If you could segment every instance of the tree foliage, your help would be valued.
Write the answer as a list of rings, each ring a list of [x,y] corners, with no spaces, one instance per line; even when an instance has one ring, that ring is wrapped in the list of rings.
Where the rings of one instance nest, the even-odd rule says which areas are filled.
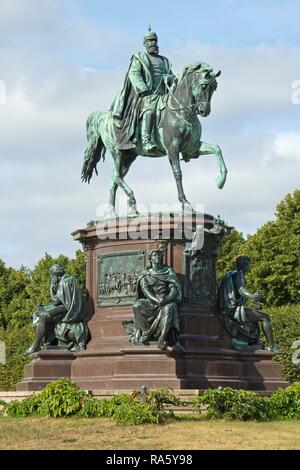
[[[16,328],[10,326],[6,329],[0,329],[0,340],[5,343],[6,355],[6,360],[5,364],[0,364],[0,390],[2,391],[15,390],[17,382],[20,382],[23,376],[25,364],[31,362],[32,358],[24,355],[24,351],[28,348],[33,341],[34,337],[34,330],[29,323],[27,326]]]
[[[50,279],[49,270],[52,265],[56,263],[62,265],[68,272],[76,277],[85,292],[85,263],[84,254],[81,250],[77,250],[74,260],[62,255],[55,258],[46,253],[42,259],[40,259],[32,271],[22,267],[18,270],[11,268],[6,268],[4,262],[0,260],[0,328],[6,329],[10,327],[23,327],[31,322],[33,312],[40,303],[44,305],[50,302]]]
[[[2,260],[0,260],[0,327],[5,329],[14,322],[15,318],[22,318],[26,324],[27,319],[24,319],[24,310],[28,300],[28,293],[26,289],[30,283],[30,272],[22,266],[19,271],[12,268],[7,268]]]
[[[235,261],[238,256],[242,253],[245,242],[244,238],[242,233],[234,229],[226,234],[224,237],[221,248],[220,253],[217,260],[217,281],[218,285],[225,273],[235,268]]]
[[[255,234],[250,236],[244,242],[242,235],[234,230],[225,237],[217,265],[219,279],[227,271],[235,267],[235,260],[237,256],[242,254],[250,256],[252,261],[251,271],[247,275],[247,284],[250,290],[259,290],[263,301],[268,306],[277,306],[300,303],[300,190],[296,190],[293,194],[288,194],[277,206],[275,221],[269,221],[259,228]]]
[[[262,298],[267,305],[277,306],[296,303],[300,303],[300,190],[296,190],[293,194],[289,194],[277,205],[276,216],[276,220],[267,223],[257,230],[256,234],[248,238],[245,247],[245,251],[251,258],[253,263],[253,267],[248,277],[250,284],[261,292]]]

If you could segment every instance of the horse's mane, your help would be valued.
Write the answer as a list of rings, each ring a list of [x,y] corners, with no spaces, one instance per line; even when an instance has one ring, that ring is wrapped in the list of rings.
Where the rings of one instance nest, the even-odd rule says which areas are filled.
[[[189,74],[195,72],[201,72],[201,77],[200,81],[202,85],[211,85],[215,90],[217,87],[217,81],[213,73],[213,68],[209,65],[204,62],[193,62],[184,68],[177,78],[177,79],[174,84],[174,88],[176,88],[178,83],[182,80],[188,77]]]

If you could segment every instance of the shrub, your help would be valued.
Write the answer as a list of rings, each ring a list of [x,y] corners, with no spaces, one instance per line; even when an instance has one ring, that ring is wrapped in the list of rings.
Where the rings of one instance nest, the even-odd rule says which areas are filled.
[[[164,387],[151,391],[147,391],[146,396],[146,403],[147,403],[151,406],[160,410],[165,410],[165,405],[169,405],[178,406],[180,405],[180,400],[178,396],[171,392],[168,388]]]
[[[147,399],[145,403],[141,403],[140,399],[139,392],[135,392],[131,395],[122,394],[116,395],[110,399],[102,400],[96,400],[92,395],[82,390],[75,384],[68,379],[59,379],[47,385],[41,392],[21,401],[15,400],[8,404],[4,404],[4,408],[1,413],[8,416],[23,417],[34,415],[39,415],[49,417],[66,417],[70,416],[91,417],[108,417],[114,420],[118,424],[131,424],[162,423],[173,413],[164,409],[165,404],[179,404],[179,399],[166,389],[160,389],[146,393]]]
[[[49,384],[39,393],[29,397],[21,401],[15,400],[9,403],[5,408],[5,414],[16,417],[23,416],[30,416],[35,414],[48,417],[65,417],[74,415],[78,413],[82,407],[84,402],[89,396],[75,384],[68,379],[59,379]]]
[[[165,417],[163,412],[156,410],[147,403],[142,403],[138,401],[133,400],[127,403],[123,403],[115,407],[113,415],[113,419],[117,424],[136,425],[151,423],[159,424],[163,422]]]
[[[25,417],[39,414],[38,409],[39,409],[40,399],[39,394],[33,395],[25,399],[20,401],[18,400],[14,400],[5,405],[3,410],[3,414],[14,417]]]
[[[134,392],[130,395],[121,394],[105,400],[96,400],[90,393],[86,393],[68,379],[59,379],[47,385],[43,391],[33,395],[22,401],[13,401],[7,404],[0,399],[0,415],[18,417],[36,416],[59,417],[77,416],[84,417],[108,417],[114,420],[117,424],[136,425],[150,423],[163,424],[173,413],[166,409],[167,404],[179,405],[179,398],[166,389],[161,389],[146,392],[146,402],[141,402],[140,392]],[[296,382],[287,388],[278,390],[272,394],[271,398],[262,397],[253,392],[242,390],[236,390],[229,387],[222,389],[213,389],[207,390],[192,401],[192,408],[201,413],[202,406],[207,406],[207,418],[224,418],[242,421],[254,420],[263,421],[274,419],[300,419],[300,382]]]
[[[89,418],[90,417],[96,417],[109,416],[108,412],[108,408],[107,404],[108,400],[98,400],[94,398],[93,398],[92,394],[87,394],[89,395],[84,396],[81,402],[81,407],[76,416]]]
[[[124,394],[118,394],[107,400],[102,400],[104,401],[103,406],[103,411],[106,415],[104,416],[113,417],[115,413],[115,411],[119,406],[127,406],[134,402],[134,398],[132,396]]]
[[[291,385],[285,389],[279,389],[273,393],[270,400],[272,407],[273,413],[273,417],[279,419],[289,419],[293,418],[300,419],[300,382],[296,382]]]
[[[257,395],[256,393],[243,390],[236,390],[226,386],[224,389],[211,389],[206,391],[192,401],[192,406],[196,411],[201,412],[202,405],[208,405],[207,412],[207,418],[227,418],[244,421],[251,420],[266,420],[270,419],[270,400],[266,398]]]
[[[47,385],[39,395],[39,401],[38,410],[39,414],[49,417],[71,416],[77,414],[80,410],[87,396],[86,392],[82,390],[68,379],[59,379]]]
[[[165,410],[165,405],[173,403],[180,404],[179,399],[165,388],[152,391],[147,391],[145,398],[145,402],[141,402],[141,394],[139,391],[135,391],[130,395],[123,394],[117,395],[108,400],[101,400],[98,409],[98,416],[105,416],[110,417],[118,424],[136,425],[150,423],[156,423],[156,424],[165,422],[173,413],[172,411]]]

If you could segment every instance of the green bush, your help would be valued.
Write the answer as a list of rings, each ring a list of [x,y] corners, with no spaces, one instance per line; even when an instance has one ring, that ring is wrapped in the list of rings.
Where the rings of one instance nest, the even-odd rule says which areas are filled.
[[[276,419],[300,419],[300,382],[296,382],[291,385],[285,389],[279,389],[273,393],[270,399],[271,404],[273,412],[273,417]]]
[[[83,417],[109,416],[108,408],[105,400],[101,401],[94,399],[92,395],[82,390],[75,384],[68,379],[59,379],[49,384],[39,393],[33,395],[21,401],[15,400],[5,405],[1,415],[16,417],[22,417],[36,415],[50,417],[67,417],[76,415]]]
[[[179,399],[166,389],[160,389],[146,393],[146,402],[143,404],[140,400],[139,392],[135,392],[131,395],[121,394],[113,396],[111,399],[97,400],[90,394],[82,390],[75,384],[68,379],[59,379],[47,385],[41,392],[21,401],[15,400],[8,404],[4,404],[4,408],[1,413],[3,415],[18,417],[23,417],[35,415],[50,417],[67,417],[71,416],[90,417],[108,417],[114,420],[118,424],[131,424],[162,423],[173,413],[164,409],[166,404],[179,404]]]
[[[147,390],[143,403],[141,400],[141,395],[140,391],[135,391],[130,395],[122,394],[116,395],[109,400],[101,400],[101,408],[99,409],[98,416],[105,416],[110,417],[118,424],[132,424],[160,423],[164,423],[167,419],[173,415],[172,411],[166,409],[165,405],[173,404],[178,405],[180,404],[180,400],[166,388],[163,388],[152,391]]]
[[[71,416],[77,414],[80,410],[84,401],[86,400],[87,394],[68,379],[59,379],[47,385],[39,395],[39,401],[38,410],[39,414],[49,417]]]
[[[120,406],[126,406],[131,404],[134,400],[134,398],[130,395],[123,394],[119,394],[114,396],[110,399],[104,400],[103,407],[103,412],[106,414],[104,415],[112,418],[114,414],[116,409]]]
[[[201,408],[205,405],[207,405],[207,418],[226,418],[243,421],[254,420],[268,420],[271,418],[270,411],[270,399],[262,397],[253,392],[242,390],[236,390],[229,387],[226,387],[222,389],[211,389],[206,391],[192,401],[192,406],[195,411],[201,412]]]
[[[295,340],[300,340],[300,304],[293,305],[288,305],[269,309],[268,312],[271,316],[274,333],[275,342],[279,347],[281,351],[281,354],[275,356],[275,360],[281,364],[283,368],[283,374],[286,380],[290,382],[294,382],[300,380],[300,364],[294,364],[292,361],[292,354],[296,351],[291,348]]]
[[[159,424],[163,422],[165,417],[164,413],[159,410],[156,410],[147,403],[142,403],[138,401],[133,400],[127,403],[123,403],[115,407],[113,415],[113,419],[117,424],[136,425],[151,423]]]
[[[25,417],[29,416],[64,417],[74,416],[85,417],[109,417],[118,424],[137,425],[149,423],[162,424],[173,414],[165,406],[170,404],[179,405],[179,398],[171,393],[168,389],[160,389],[146,392],[145,401],[141,401],[140,392],[134,392],[130,395],[121,394],[105,400],[96,400],[91,393],[86,393],[68,379],[59,379],[47,385],[43,391],[33,395],[22,401],[13,401],[7,404],[0,400],[0,416]],[[250,420],[265,421],[273,419],[300,419],[300,382],[296,382],[287,388],[278,390],[269,398],[260,396],[253,392],[233,389],[229,387],[222,389],[213,389],[207,390],[191,402],[194,410],[201,413],[203,406],[207,406],[207,418],[225,418],[233,420],[246,421]]]
[[[25,399],[20,401],[18,400],[14,400],[5,405],[1,413],[8,416],[17,417],[25,417],[39,414],[38,410],[40,402],[39,394],[35,394]]]
[[[49,384],[39,393],[20,401],[15,400],[9,403],[5,408],[5,413],[9,416],[28,416],[36,414],[48,417],[65,417],[77,414],[81,408],[84,401],[88,395],[75,384],[67,379],[59,379]]]
[[[165,405],[169,405],[178,406],[180,405],[180,398],[173,393],[167,388],[166,387],[162,387],[162,388],[147,391],[146,396],[146,403],[155,408],[161,410],[165,410]]]
[[[101,403],[105,400],[95,400],[91,394],[88,395],[83,397],[80,410],[77,412],[77,416],[82,417],[87,417],[85,418],[94,417],[107,416],[106,412],[106,408],[104,403]]]

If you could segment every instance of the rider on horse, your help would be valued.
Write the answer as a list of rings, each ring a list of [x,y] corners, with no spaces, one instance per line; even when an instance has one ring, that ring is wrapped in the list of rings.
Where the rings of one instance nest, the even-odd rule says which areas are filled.
[[[138,122],[142,118],[141,134],[143,149],[146,153],[151,153],[156,147],[154,133],[154,128],[156,112],[159,97],[166,94],[169,86],[173,83],[175,77],[171,69],[171,65],[169,61],[166,57],[159,55],[158,40],[156,33],[152,32],[150,27],[144,38],[144,45],[147,52],[140,52],[136,53],[132,56],[130,65],[121,91],[114,101],[110,109],[114,119],[114,128],[120,150],[132,149],[136,147],[138,136]]]

